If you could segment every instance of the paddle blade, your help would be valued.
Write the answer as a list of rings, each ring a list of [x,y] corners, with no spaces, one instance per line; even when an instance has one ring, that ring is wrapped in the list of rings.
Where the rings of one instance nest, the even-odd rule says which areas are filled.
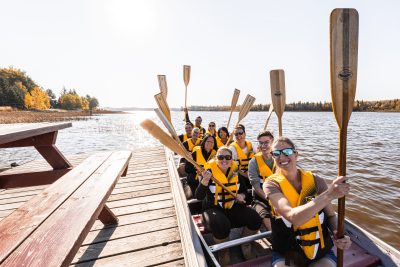
[[[169,148],[169,149],[182,156],[185,156],[186,154],[183,148],[173,139],[166,133],[157,125],[152,121],[148,119],[147,119],[140,123],[140,124],[143,129],[144,129],[151,135],[158,140],[165,146]]]
[[[183,75],[185,86],[187,87],[189,83],[190,79],[191,66],[189,65],[184,65],[183,68]]]
[[[160,109],[154,109],[154,110],[170,134],[176,141],[180,142],[179,137],[178,137],[176,132],[173,126],[166,117],[161,111]]]
[[[276,114],[277,114],[278,118],[281,118],[285,109],[285,104],[286,100],[285,95],[285,79],[284,70],[278,69],[280,70],[271,70],[270,73],[270,80],[271,92],[272,104]]]
[[[240,90],[239,89],[235,89],[234,92],[231,103],[231,110],[234,110],[237,104],[240,93]]]
[[[168,105],[165,99],[162,94],[163,93],[159,93],[154,96],[158,106],[162,113],[163,113],[170,123],[172,123],[171,118],[170,110]]]
[[[166,76],[164,75],[157,75],[158,79],[158,80],[160,91],[162,94],[165,100],[166,99],[167,99],[168,88],[167,87]]]
[[[249,112],[251,108],[255,101],[255,98],[252,96],[248,94],[245,99],[242,105],[239,113],[238,120],[237,124],[239,124],[241,120],[243,120],[245,117]]]
[[[331,87],[332,105],[336,120],[340,129],[341,128],[346,127],[350,118],[354,103],[356,89],[357,77],[358,46],[359,16],[357,10],[353,9],[334,9],[331,14],[330,19],[330,42],[331,64]]]

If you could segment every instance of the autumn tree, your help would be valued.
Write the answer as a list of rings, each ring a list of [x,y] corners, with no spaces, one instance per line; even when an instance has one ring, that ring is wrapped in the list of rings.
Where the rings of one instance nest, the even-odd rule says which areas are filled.
[[[49,109],[50,107],[50,100],[48,94],[44,91],[42,90],[38,87],[34,87],[31,91],[26,93],[24,99],[25,108],[30,109],[42,110]]]

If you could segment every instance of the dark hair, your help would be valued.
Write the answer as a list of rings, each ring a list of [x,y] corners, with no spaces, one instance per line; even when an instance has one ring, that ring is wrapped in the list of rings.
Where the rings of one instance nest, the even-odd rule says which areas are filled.
[[[220,133],[222,131],[226,132],[227,134],[228,139],[229,137],[229,132],[227,128],[223,126],[224,127],[220,127],[217,132],[219,138],[221,138]]]
[[[262,137],[264,136],[269,137],[273,139],[274,139],[274,137],[272,133],[270,131],[266,130],[264,131],[262,131],[258,134],[257,139],[257,140]]]
[[[214,142],[214,146],[213,149],[216,150],[218,149],[217,146],[216,138],[212,135],[208,134],[205,134],[203,137],[202,141],[201,141],[200,145],[203,149],[205,148],[205,144],[207,140],[207,139],[211,137],[212,138]]]
[[[242,129],[245,134],[245,126],[241,124],[239,124],[233,129]]]
[[[282,142],[286,143],[290,146],[295,150],[297,150],[297,149],[294,143],[289,138],[285,137],[280,137],[274,141],[271,147],[275,146],[278,143]]]
[[[194,126],[192,122],[188,121],[189,122],[186,122],[185,126],[188,125],[189,125],[193,127]]]

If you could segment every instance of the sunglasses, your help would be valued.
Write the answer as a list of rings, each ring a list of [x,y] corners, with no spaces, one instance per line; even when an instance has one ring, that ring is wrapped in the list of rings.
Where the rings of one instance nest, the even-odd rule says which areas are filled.
[[[215,127],[215,125],[209,125],[209,127]]]
[[[263,142],[259,141],[259,146],[267,145],[267,146],[271,143],[269,141]]]
[[[295,153],[295,149],[293,148],[286,148],[279,150],[275,150],[271,152],[272,156],[272,157],[277,158],[282,154],[286,156],[290,156],[294,154]]]
[[[222,159],[231,160],[232,158],[232,156],[230,155],[218,155],[217,158],[219,160],[224,160]]]
[[[243,132],[238,132],[233,134],[236,136],[243,135],[245,133]]]

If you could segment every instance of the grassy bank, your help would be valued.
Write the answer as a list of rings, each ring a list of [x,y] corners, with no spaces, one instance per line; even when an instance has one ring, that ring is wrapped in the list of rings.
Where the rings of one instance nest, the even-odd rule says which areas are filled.
[[[37,122],[47,122],[62,121],[74,119],[84,118],[90,116],[89,111],[29,111],[0,111],[0,124],[24,123]],[[118,112],[103,110],[97,110],[92,113],[94,115],[101,114],[105,114],[122,113],[124,112]]]

